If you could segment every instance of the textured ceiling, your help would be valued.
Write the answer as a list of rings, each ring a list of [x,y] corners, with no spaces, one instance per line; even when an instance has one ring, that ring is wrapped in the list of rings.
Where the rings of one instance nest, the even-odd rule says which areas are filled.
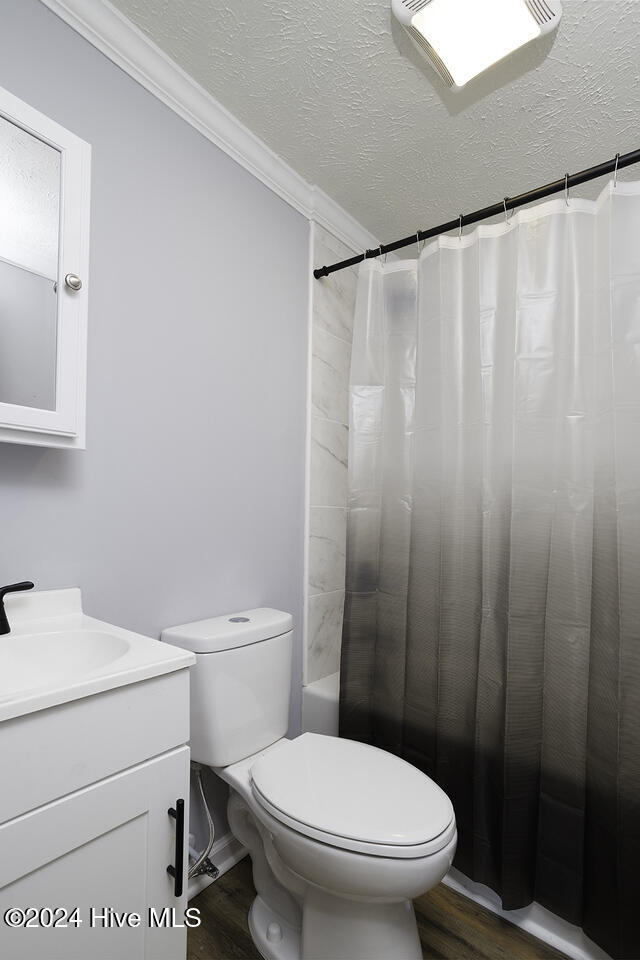
[[[263,0],[115,0],[115,5],[217,99],[309,181],[320,186],[384,242],[527,189],[640,146],[640,0],[567,0],[558,33],[529,45],[455,94],[447,90],[390,15],[390,0]],[[581,188],[580,195],[593,196],[601,188],[592,184]],[[640,169],[632,168],[622,176],[640,178]]]

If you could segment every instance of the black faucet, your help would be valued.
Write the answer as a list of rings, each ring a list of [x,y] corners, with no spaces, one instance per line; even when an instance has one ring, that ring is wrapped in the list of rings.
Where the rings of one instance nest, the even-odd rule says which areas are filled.
[[[29,581],[25,581],[0,587],[0,635],[7,634],[11,631],[4,606],[4,598],[7,593],[23,591],[29,590],[34,588],[34,583]]]

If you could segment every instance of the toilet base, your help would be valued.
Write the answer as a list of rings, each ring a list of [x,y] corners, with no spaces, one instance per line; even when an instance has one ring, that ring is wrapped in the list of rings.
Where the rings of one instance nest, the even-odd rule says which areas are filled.
[[[252,939],[264,960],[301,960],[301,937],[300,930],[288,924],[266,904],[258,894],[254,900],[249,912],[248,922]]]
[[[303,915],[302,944],[302,960],[402,960],[422,960],[422,951],[412,902],[408,900],[398,902],[358,901],[337,897],[323,890],[310,887],[305,896]]]
[[[303,932],[287,923],[258,896],[253,901],[249,914],[249,927],[252,939],[264,960],[390,960],[421,960],[422,955],[412,903],[408,901],[392,903],[368,903],[342,900],[320,890],[309,890],[305,902]]]

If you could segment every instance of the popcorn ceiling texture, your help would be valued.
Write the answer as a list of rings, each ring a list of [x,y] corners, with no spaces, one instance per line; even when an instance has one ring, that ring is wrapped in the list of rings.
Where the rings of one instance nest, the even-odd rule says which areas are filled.
[[[318,185],[382,240],[390,240],[491,202],[640,146],[640,2],[611,0],[567,0],[558,34],[533,43],[456,94],[449,92],[391,17],[389,0],[281,0],[277,3],[252,0],[115,0],[115,5],[215,97],[309,181]],[[582,196],[595,196],[602,184],[581,187]],[[640,170],[632,168],[620,176],[640,179]]]

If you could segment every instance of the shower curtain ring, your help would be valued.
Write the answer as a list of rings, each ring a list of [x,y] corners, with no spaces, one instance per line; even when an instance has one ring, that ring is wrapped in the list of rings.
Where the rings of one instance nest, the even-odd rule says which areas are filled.
[[[458,240],[460,241],[462,237],[463,213],[460,213],[459,216]]]
[[[617,180],[618,166],[620,155],[619,153],[616,153],[615,158],[614,178],[613,183],[613,188],[615,189],[617,185]]]
[[[418,257],[419,257],[421,253],[421,249],[420,244],[421,243],[419,233],[420,235],[420,233],[419,229],[416,233],[416,239],[417,251]],[[423,241],[423,245],[422,250],[424,247],[424,243]]]
[[[565,175],[565,185],[564,189],[565,195],[565,201],[567,208],[569,205],[569,189],[568,185],[569,175],[567,172]]]
[[[506,196],[503,200],[505,223],[509,224],[509,220],[507,210],[507,201],[510,199]]]

